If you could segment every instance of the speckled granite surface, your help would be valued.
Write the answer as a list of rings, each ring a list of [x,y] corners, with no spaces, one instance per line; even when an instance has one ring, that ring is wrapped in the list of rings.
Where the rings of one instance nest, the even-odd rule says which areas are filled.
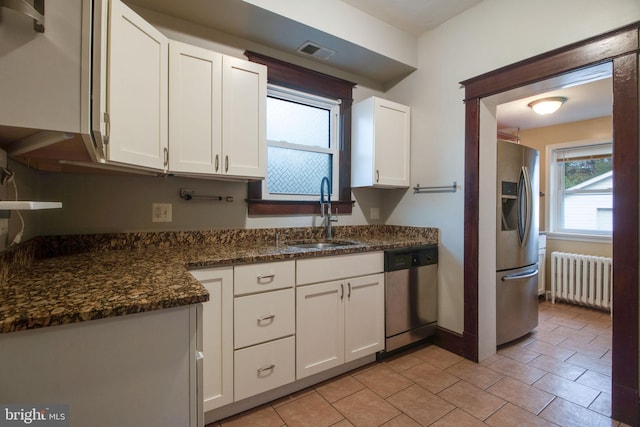
[[[389,248],[438,242],[438,230],[433,228],[386,226],[343,226],[334,228],[334,239],[351,241],[353,245],[322,250],[316,249],[300,249],[288,245],[293,242],[322,239],[323,228],[295,228],[216,230],[201,232],[134,233],[40,237],[11,250],[0,253],[0,333],[5,333],[167,308],[208,301],[208,292],[188,273],[189,269],[382,250]]]

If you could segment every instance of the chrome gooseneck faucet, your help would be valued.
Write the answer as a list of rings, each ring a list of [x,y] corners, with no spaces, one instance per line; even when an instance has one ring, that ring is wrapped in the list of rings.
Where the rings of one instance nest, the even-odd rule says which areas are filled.
[[[328,177],[324,176],[321,181],[320,197],[321,217],[326,219],[325,227],[326,231],[326,238],[331,240],[332,236],[332,222],[338,222],[337,211],[336,207],[336,215],[334,216],[331,215],[331,184]],[[326,202],[325,199],[325,186],[326,188]],[[325,206],[327,207],[325,215]]]

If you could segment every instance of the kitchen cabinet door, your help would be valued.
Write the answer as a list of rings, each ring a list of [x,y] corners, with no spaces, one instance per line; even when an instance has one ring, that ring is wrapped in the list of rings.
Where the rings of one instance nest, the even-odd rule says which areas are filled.
[[[201,414],[196,413],[196,397],[197,379],[195,375],[196,350],[195,339],[197,324],[194,305],[172,308],[4,334],[0,334],[0,364],[4,367],[0,376],[0,401],[4,403],[22,403],[26,405],[56,403],[68,405],[71,423],[33,423],[32,425],[64,425],[102,427],[177,426],[202,427]],[[7,422],[3,425],[31,425],[25,422]]]
[[[233,267],[223,268],[195,270],[190,273],[203,284],[210,294],[210,300],[202,305],[203,342],[202,347],[204,356],[203,365],[203,387],[204,411],[206,412],[233,402]]]
[[[371,97],[354,105],[352,115],[352,187],[359,187],[406,188],[410,183],[410,108],[394,102],[375,97]]]
[[[46,2],[44,33],[34,32],[32,19],[13,10],[5,8],[0,8],[0,68],[2,76],[0,80],[0,91],[2,98],[0,105],[0,125],[78,133],[88,131],[90,52],[91,2],[87,0],[56,0]]]
[[[168,39],[161,33],[119,0],[111,0],[108,25],[108,46],[106,104],[106,110],[101,116],[107,123],[106,129],[107,137],[106,141],[107,161],[139,166],[159,170],[166,170],[168,153]]]
[[[345,283],[340,281],[323,283],[298,287],[296,291],[296,307],[297,311],[296,320],[296,378],[300,379],[339,365],[344,364],[344,309]]]
[[[228,56],[223,56],[223,98],[222,103],[223,155],[221,168],[223,174],[233,176],[263,178],[266,176],[266,106],[267,71],[265,66]]]
[[[354,278],[346,280],[345,315],[345,362],[349,362],[384,349],[384,274],[378,274]]]
[[[222,148],[222,54],[180,42],[170,41],[169,46],[169,168],[172,172],[179,172],[211,174],[220,172],[220,159]]]

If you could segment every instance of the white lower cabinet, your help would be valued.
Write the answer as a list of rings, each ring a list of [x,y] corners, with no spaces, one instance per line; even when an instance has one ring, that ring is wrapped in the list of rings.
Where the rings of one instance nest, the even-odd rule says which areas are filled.
[[[384,260],[382,252],[250,264],[231,267],[196,270],[191,272],[209,291],[211,300],[203,305],[204,409],[210,419],[237,409],[246,411],[257,400],[268,401],[270,394],[258,395],[294,383],[298,380],[331,368],[341,369],[340,365],[370,356],[384,348]]]
[[[234,298],[234,377],[235,402],[295,381],[295,299],[294,295],[295,273],[295,261],[276,262],[246,265],[235,267]]]
[[[238,349],[259,343],[295,334],[295,310],[294,289],[290,288],[261,294],[238,297],[234,299],[234,327],[235,333],[234,348]]]
[[[235,386],[235,400],[237,401],[275,388],[293,382],[295,378],[295,339],[292,335],[281,339],[249,347],[235,351],[235,374],[234,378]]]
[[[209,411],[233,402],[233,267],[225,267],[190,271],[192,275],[205,286],[210,295],[209,301],[202,304],[203,341],[202,346],[204,356],[203,365],[203,388],[204,412]]]
[[[373,275],[298,287],[297,292],[297,310],[296,326],[297,349],[296,374],[297,380],[306,377],[374,353],[384,349],[384,275],[381,273]]]

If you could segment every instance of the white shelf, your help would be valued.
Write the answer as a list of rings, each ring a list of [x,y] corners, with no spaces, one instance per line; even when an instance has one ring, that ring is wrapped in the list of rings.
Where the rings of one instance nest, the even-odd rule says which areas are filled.
[[[0,201],[0,210],[32,210],[49,209],[62,208],[62,202],[49,202],[27,201]]]

